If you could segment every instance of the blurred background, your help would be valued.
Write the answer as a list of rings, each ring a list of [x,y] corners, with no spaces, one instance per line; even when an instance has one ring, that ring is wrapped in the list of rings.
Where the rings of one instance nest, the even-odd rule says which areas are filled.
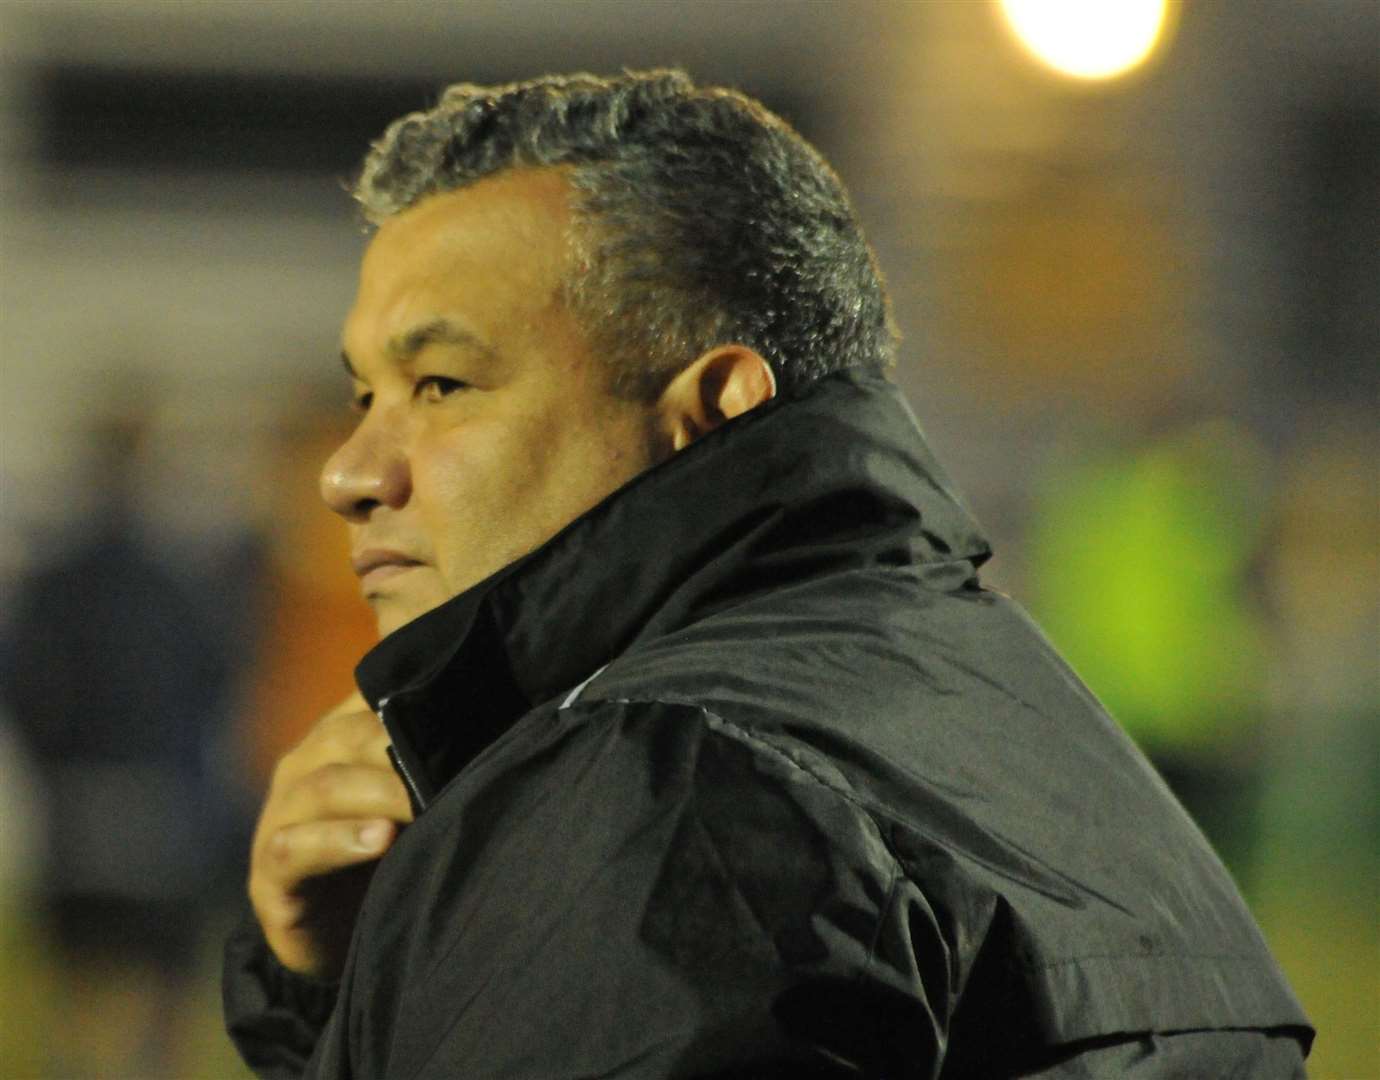
[[[385,3],[9,0],[0,6],[0,1076],[245,1076],[219,1027],[216,950],[242,888],[247,837],[271,761],[344,692],[373,631],[346,565],[343,538],[315,497],[315,472],[347,418],[337,336],[365,238],[343,188],[367,144],[399,113],[427,106],[448,81],[502,82],[546,72],[682,64],[700,81],[732,84],[765,101],[823,150],[850,187],[888,278],[906,344],[898,374],[935,447],[996,543],[987,581],[1023,602],[1171,781],[1226,858],[1318,1029],[1312,1076],[1380,1078],[1380,547],[1376,413],[1380,348],[1380,4],[1367,0],[1159,3],[1103,0],[1061,23],[1036,0],[886,3],[626,2]]]

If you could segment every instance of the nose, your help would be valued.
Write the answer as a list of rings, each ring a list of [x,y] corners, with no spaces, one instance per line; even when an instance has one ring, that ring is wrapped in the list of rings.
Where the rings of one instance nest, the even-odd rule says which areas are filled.
[[[365,417],[343,444],[330,456],[323,467],[320,479],[320,494],[329,508],[350,522],[365,522],[375,509],[381,506],[397,509],[406,504],[411,492],[410,469],[405,448],[395,425],[390,425],[386,413],[376,409]]]

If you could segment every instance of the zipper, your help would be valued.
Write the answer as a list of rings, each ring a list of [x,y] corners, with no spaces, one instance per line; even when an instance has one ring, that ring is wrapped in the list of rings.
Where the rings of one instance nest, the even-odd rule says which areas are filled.
[[[426,809],[427,800],[420,785],[402,756],[395,747],[395,736],[386,716],[386,711],[391,701],[391,695],[380,698],[376,715],[390,738],[387,754],[391,763],[403,781],[413,805],[414,817],[419,816]]]

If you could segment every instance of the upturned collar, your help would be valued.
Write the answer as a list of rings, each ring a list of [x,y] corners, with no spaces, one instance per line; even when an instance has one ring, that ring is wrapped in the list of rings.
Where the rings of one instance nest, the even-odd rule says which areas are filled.
[[[820,379],[797,394],[780,397],[723,425],[617,490],[534,551],[386,637],[360,661],[355,673],[362,692],[376,710],[385,702],[411,703],[406,735],[426,772],[453,772],[530,708],[575,686],[611,659],[757,593],[839,568],[966,560],[976,568],[990,556],[990,547],[930,451],[899,391],[882,375],[848,369]]]

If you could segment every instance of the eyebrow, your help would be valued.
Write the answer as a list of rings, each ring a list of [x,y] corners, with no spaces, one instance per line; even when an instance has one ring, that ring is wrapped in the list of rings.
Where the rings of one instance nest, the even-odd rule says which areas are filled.
[[[443,317],[436,317],[416,325],[391,338],[386,347],[387,354],[396,362],[402,363],[411,359],[428,346],[435,344],[443,344],[467,349],[486,361],[495,361],[498,356],[497,352],[490,344],[458,323]],[[346,371],[354,378],[359,378],[347,351],[342,349],[340,356]]]

